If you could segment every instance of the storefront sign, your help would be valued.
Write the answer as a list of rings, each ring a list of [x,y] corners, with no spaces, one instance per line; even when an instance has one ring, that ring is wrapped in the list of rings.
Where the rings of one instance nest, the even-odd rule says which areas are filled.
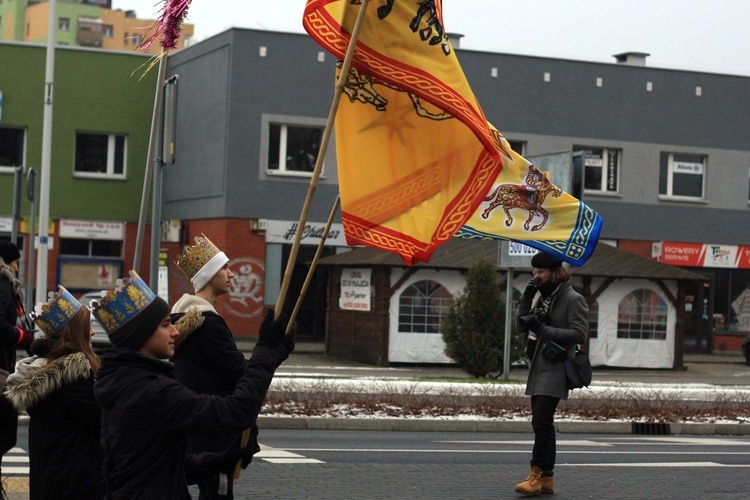
[[[64,238],[94,239],[103,240],[118,240],[120,241],[124,239],[125,224],[121,222],[98,221],[61,219],[59,223],[60,227],[59,237]]]
[[[266,243],[293,243],[299,222],[293,221],[267,220]],[[302,235],[301,244],[312,245],[318,245],[325,230],[325,223],[308,222],[304,227],[302,231]],[[339,223],[333,223],[326,238],[326,246],[347,246],[344,234],[343,225]]]
[[[661,255],[655,255],[656,259],[665,264],[687,267],[730,268],[750,268],[750,246],[723,245],[694,243],[670,242],[662,242],[661,247]]]
[[[0,233],[11,233],[13,228],[13,219],[9,217],[0,217]]]
[[[341,289],[339,300],[340,309],[349,310],[370,311],[371,295],[371,269],[349,268],[342,271],[340,287]]]

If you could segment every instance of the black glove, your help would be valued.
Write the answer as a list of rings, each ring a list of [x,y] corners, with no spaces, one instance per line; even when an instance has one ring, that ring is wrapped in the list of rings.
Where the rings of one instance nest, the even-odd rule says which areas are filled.
[[[523,293],[526,297],[533,297],[539,289],[541,285],[541,281],[537,278],[532,278],[527,285]]]
[[[525,323],[528,328],[528,330],[536,333],[540,333],[541,328],[544,324],[536,315],[532,314],[524,318],[528,318]]]
[[[224,453],[224,458],[222,470],[224,472],[229,473],[233,472],[235,467],[239,460],[242,460],[241,467],[242,469],[246,469],[251,462],[254,455],[260,451],[260,449],[252,446],[248,446],[244,448],[236,448],[229,450]]]
[[[269,309],[266,313],[259,329],[259,337],[256,346],[266,346],[272,348],[281,355],[280,362],[287,358],[290,353],[294,350],[297,325],[293,324],[288,334],[286,331],[288,320],[287,316],[282,313],[278,319],[274,320],[274,311]]]

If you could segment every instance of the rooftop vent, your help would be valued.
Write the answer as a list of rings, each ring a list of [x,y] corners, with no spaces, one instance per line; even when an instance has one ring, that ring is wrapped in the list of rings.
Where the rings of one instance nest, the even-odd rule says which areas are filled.
[[[453,33],[448,33],[447,35],[452,47],[455,49],[459,49],[460,47],[460,41],[464,36],[463,34]]]
[[[618,64],[623,64],[637,66],[646,66],[646,57],[650,56],[650,53],[636,52],[624,52],[624,53],[612,55],[614,56]]]

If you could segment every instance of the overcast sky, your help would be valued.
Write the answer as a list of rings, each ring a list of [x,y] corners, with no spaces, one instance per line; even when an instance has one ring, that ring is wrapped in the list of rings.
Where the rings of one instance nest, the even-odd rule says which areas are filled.
[[[601,62],[614,62],[613,54],[632,51],[650,53],[647,66],[750,76],[750,0],[563,0],[443,0],[443,19],[447,32],[464,34],[460,48],[465,49]],[[232,27],[303,33],[301,20],[306,0],[192,0],[187,21],[195,26],[194,42],[203,40]],[[134,10],[139,18],[155,18],[163,4],[163,0],[113,0],[113,9]]]

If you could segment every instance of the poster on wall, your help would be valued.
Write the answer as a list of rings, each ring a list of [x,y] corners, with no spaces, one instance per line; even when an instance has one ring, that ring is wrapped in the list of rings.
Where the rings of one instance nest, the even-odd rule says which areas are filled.
[[[340,294],[339,303],[340,308],[344,310],[348,310],[371,311],[371,269],[353,268],[345,268],[342,272],[340,286],[341,290]]]

